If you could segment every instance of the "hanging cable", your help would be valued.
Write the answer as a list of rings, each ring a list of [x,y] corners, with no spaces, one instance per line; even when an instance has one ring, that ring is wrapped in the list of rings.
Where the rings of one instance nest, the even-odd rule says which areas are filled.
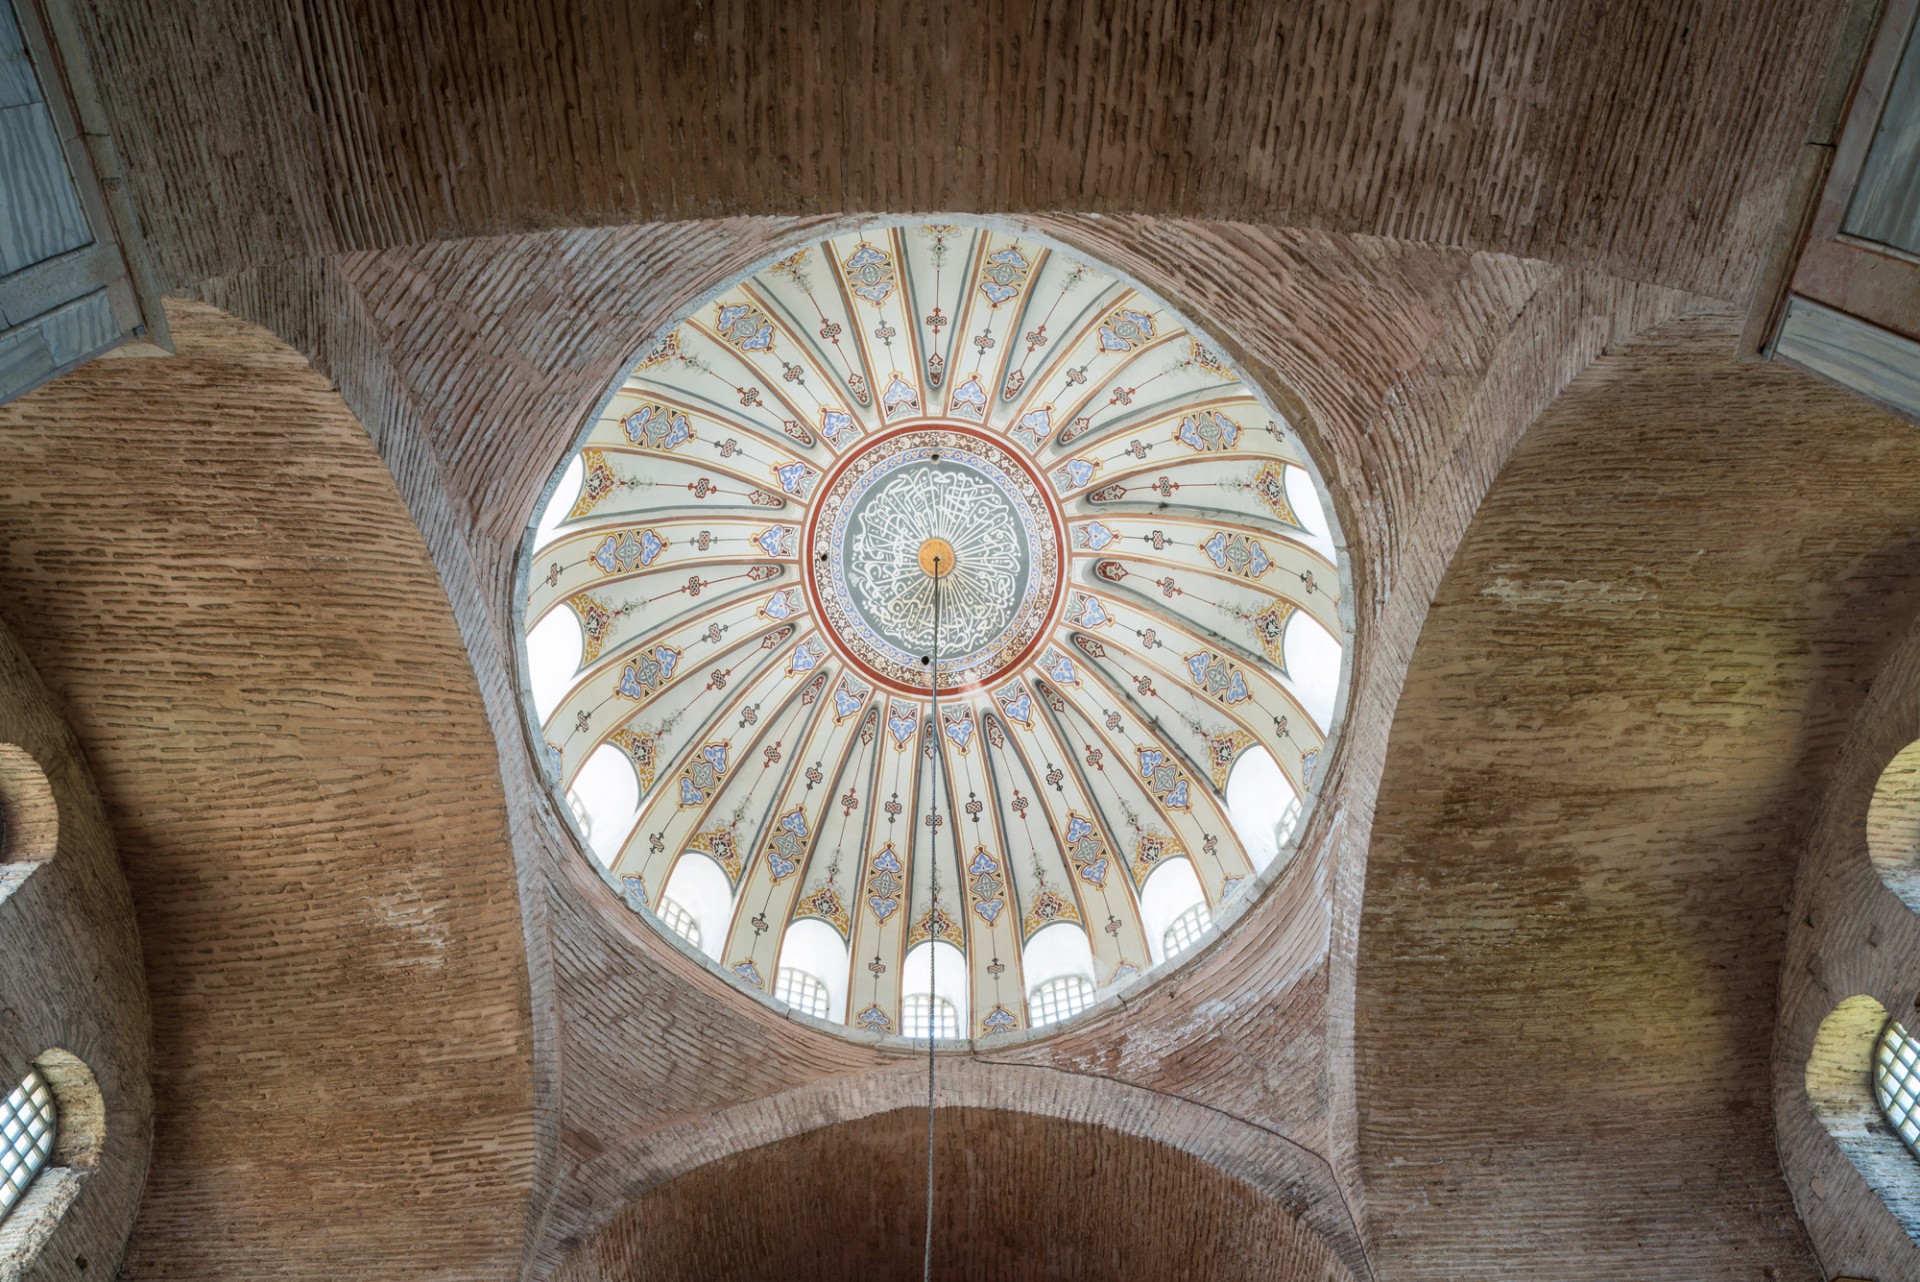
[[[927,1005],[928,1063],[927,1176],[926,1218],[923,1263],[923,1282],[931,1282],[932,1243],[934,1215],[935,1063],[937,948],[934,944],[938,931],[938,879],[937,846],[942,753],[939,744],[940,729],[938,709],[940,616],[941,612],[941,558],[937,550],[933,555],[933,631],[931,653],[930,689],[931,695],[930,720],[935,771],[930,813],[934,821],[929,839],[930,866],[929,948],[929,992]]]

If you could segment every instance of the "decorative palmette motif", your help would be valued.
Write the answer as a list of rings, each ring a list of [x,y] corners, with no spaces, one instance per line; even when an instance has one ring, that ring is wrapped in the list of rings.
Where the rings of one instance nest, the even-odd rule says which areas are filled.
[[[1284,656],[1284,641],[1287,624],[1297,607],[1286,601],[1276,601],[1254,614],[1251,623],[1253,633],[1266,657],[1283,673],[1287,671]]]
[[[607,461],[603,451],[596,449],[585,449],[581,454],[583,473],[580,492],[568,515],[568,519],[576,519],[587,514],[618,487],[620,480]]]
[[[684,412],[655,403],[641,405],[623,418],[622,426],[630,442],[638,448],[661,451],[672,451],[695,437],[687,416]]]
[[[649,732],[623,728],[615,731],[610,737],[610,742],[626,754],[634,766],[639,782],[640,795],[644,797],[651,789],[655,780],[658,766],[658,745],[657,736]]]
[[[896,279],[894,264],[890,255],[863,241],[843,263],[849,286],[855,295],[877,306],[883,304],[893,291]]]
[[[1192,681],[1203,693],[1223,703],[1234,704],[1246,701],[1252,696],[1243,673],[1225,657],[1211,651],[1201,651],[1183,656]]]
[[[958,926],[944,907],[936,904],[923,911],[909,933],[908,943],[910,947],[929,939],[957,942],[959,938]]]
[[[759,307],[749,303],[716,304],[716,328],[723,339],[742,351],[750,353],[772,352],[774,346],[774,327],[771,321]]]
[[[737,884],[742,873],[742,864],[733,826],[728,824],[698,833],[688,840],[687,849],[703,853],[714,859],[725,871],[730,881]]]
[[[1235,729],[1208,735],[1206,740],[1208,763],[1214,788],[1218,792],[1223,792],[1234,764],[1242,750],[1255,742],[1253,736],[1241,730]]]
[[[843,937],[849,933],[850,921],[844,900],[837,888],[830,883],[818,884],[800,899],[796,909],[796,916],[810,916],[823,919],[833,924]]]
[[[669,645],[658,645],[649,651],[636,655],[620,668],[620,681],[614,685],[614,692],[621,699],[630,699],[643,702],[659,692],[660,688],[674,678],[674,668],[680,667],[680,652]]]
[[[981,293],[988,299],[990,307],[997,308],[1017,297],[1031,273],[1032,263],[1016,246],[1007,246],[988,256],[981,269],[978,285]]]
[[[1083,880],[1095,886],[1103,886],[1109,867],[1109,859],[1105,845],[1092,822],[1076,813],[1070,813],[1063,843],[1065,853]]]
[[[603,575],[631,572],[636,569],[650,567],[671,544],[655,530],[636,528],[609,533],[595,548],[589,557]]]
[[[1164,749],[1136,745],[1137,761],[1141,779],[1166,807],[1183,811],[1190,807],[1190,784],[1184,772],[1180,771]]]
[[[576,613],[584,640],[583,663],[590,663],[597,659],[612,629],[615,616],[612,608],[589,594],[581,593],[567,599],[566,604]]]
[[[983,845],[977,847],[967,869],[968,890],[974,912],[990,927],[994,925],[1005,906],[1004,890],[1005,886],[998,861]]]
[[[1273,561],[1260,543],[1244,533],[1220,531],[1214,533],[1199,546],[1217,568],[1247,579],[1257,579],[1273,567]]]
[[[1131,352],[1136,346],[1153,338],[1155,334],[1155,326],[1151,316],[1144,312],[1122,306],[1111,312],[1097,329],[1100,347],[1107,352]]]
[[[1061,921],[1076,922],[1080,920],[1079,913],[1072,903],[1049,888],[1042,886],[1034,896],[1029,906],[1023,923],[1025,935],[1029,936],[1046,926]]]
[[[1230,451],[1236,446],[1242,432],[1241,427],[1223,413],[1216,411],[1204,411],[1184,417],[1174,435],[1176,441],[1202,453]]]
[[[1170,837],[1157,833],[1147,832],[1141,834],[1136,843],[1131,872],[1137,887],[1143,887],[1147,879],[1166,859],[1185,856],[1184,849]]]
[[[779,818],[769,838],[764,852],[772,879],[776,884],[796,872],[804,855],[809,835],[807,820],[803,809],[797,807]]]
[[[728,766],[729,740],[704,744],[680,776],[677,801],[679,807],[686,808],[704,804],[725,775]]]
[[[871,861],[866,881],[866,902],[878,922],[883,926],[899,906],[902,883],[902,862],[890,841],[876,852]]]

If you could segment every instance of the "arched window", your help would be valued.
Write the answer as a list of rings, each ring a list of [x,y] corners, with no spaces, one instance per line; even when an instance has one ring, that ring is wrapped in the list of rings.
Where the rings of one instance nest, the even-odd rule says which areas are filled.
[[[1291,834],[1302,812],[1301,800],[1269,751],[1256,745],[1246,749],[1234,764],[1226,786],[1225,798],[1231,823],[1256,871],[1266,869]]]
[[[908,952],[902,964],[903,1010],[903,1034],[909,1037],[926,1037],[929,1017],[934,1021],[934,1035],[940,1037],[962,1037],[969,1020],[969,983],[966,959],[958,947],[946,942],[927,940],[917,945]]]
[[[661,894],[661,906],[655,913],[666,921],[666,903],[671,900],[697,927],[692,934],[675,927],[688,941],[715,960],[720,960],[732,922],[734,899],[732,884],[719,864],[701,852],[687,852],[679,858]]]
[[[961,1036],[958,1014],[952,1002],[941,996],[931,996],[925,993],[910,993],[905,996],[903,1006],[903,1034],[910,1038],[925,1038],[929,1036],[929,1021],[933,1027],[932,1036],[939,1038],[957,1038]]]
[[[674,899],[665,896],[661,902],[657,914],[663,922],[696,949],[702,946],[701,930],[699,924],[690,912]]]
[[[1070,1018],[1086,1008],[1092,1003],[1094,992],[1093,984],[1082,975],[1065,975],[1046,980],[1033,988],[1028,997],[1030,1026],[1039,1027]]]
[[[24,1079],[9,1093],[0,1109],[0,1222],[18,1205],[47,1163],[56,1145],[58,1123],[53,1089],[37,1069],[30,1069]]]
[[[1920,1152],[1916,1149],[1915,1102],[1920,1093],[1915,1066],[1920,1050],[1903,1026],[1891,1019],[1885,1006],[1871,994],[1857,994],[1838,1003],[1820,1025],[1806,1063],[1804,1088],[1813,1112],[1850,1164],[1910,1237],[1920,1240]]]
[[[568,803],[592,854],[603,867],[612,868],[634,823],[641,799],[638,778],[632,760],[617,747],[603,743],[588,757],[566,792]]]
[[[1920,1157],[1920,1120],[1915,1116],[1920,1097],[1920,1046],[1896,1020],[1888,1019],[1878,1041],[1875,1056],[1874,1079],[1877,1102],[1882,1115],[1910,1150]]]
[[[1040,929],[1024,944],[1021,969],[1028,987],[1028,1026],[1038,1027],[1071,1017],[1092,1003],[1094,990],[1094,961],[1089,937],[1078,923],[1058,922]]]
[[[40,866],[54,857],[58,843],[58,810],[48,780],[35,759],[20,746],[0,742],[0,901],[6,900]]]
[[[847,943],[835,926],[822,918],[807,917],[792,922],[783,938],[776,978],[776,995],[798,1010],[828,1021],[844,1021],[850,961]],[[804,1002],[788,999],[781,988],[789,971],[819,983],[823,993]]]
[[[1165,957],[1170,959],[1178,955],[1200,939],[1211,925],[1210,914],[1204,904],[1196,904],[1184,911],[1169,925],[1164,934],[1162,944]]]
[[[1175,939],[1174,923],[1199,908],[1201,920],[1194,937],[1203,932],[1211,920],[1206,914],[1205,895],[1192,864],[1186,857],[1163,859],[1147,879],[1141,893],[1142,918],[1153,963],[1168,961],[1178,949],[1170,950],[1169,945]]]
[[[818,977],[793,967],[782,967],[777,973],[776,996],[791,1007],[816,1018],[825,1019],[829,1017],[830,999],[827,985]]]

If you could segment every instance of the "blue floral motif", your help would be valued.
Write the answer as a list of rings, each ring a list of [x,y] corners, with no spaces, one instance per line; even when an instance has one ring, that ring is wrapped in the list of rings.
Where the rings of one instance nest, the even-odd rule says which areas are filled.
[[[755,541],[767,556],[776,557],[792,554],[792,541],[796,531],[793,527],[774,525],[755,537]]]
[[[841,435],[855,424],[852,415],[844,411],[832,409],[823,409],[821,417],[821,430],[830,443],[837,444]]]
[[[815,471],[803,463],[795,462],[776,468],[776,475],[783,490],[797,497],[806,498],[816,477]]]
[[[967,748],[975,729],[973,720],[969,717],[961,720],[951,721],[945,726],[945,734],[963,751]]]
[[[973,376],[957,387],[951,396],[950,411],[953,415],[978,420],[983,416],[987,398],[978,376]]]
[[[723,337],[740,349],[751,352],[769,351],[773,346],[773,329],[771,323],[759,309],[749,304],[736,304],[719,306],[717,326]]]
[[[903,380],[899,375],[895,373],[881,397],[886,417],[892,418],[904,413],[918,409],[920,403],[917,391]]]
[[[1063,491],[1081,488],[1091,480],[1095,470],[1095,464],[1087,459],[1077,457],[1068,460],[1055,469],[1052,474],[1059,489]]]
[[[1104,550],[1118,537],[1112,529],[1097,520],[1079,528],[1077,532],[1081,541],[1081,546],[1089,550],[1098,551]]]

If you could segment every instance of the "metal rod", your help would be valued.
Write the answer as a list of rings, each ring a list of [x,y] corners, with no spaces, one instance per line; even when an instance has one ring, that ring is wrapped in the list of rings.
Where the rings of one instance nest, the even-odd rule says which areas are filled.
[[[940,617],[941,613],[941,559],[936,551],[933,557],[934,577],[933,589],[934,607],[930,681],[932,746],[935,766],[930,815],[936,820],[929,835],[930,865],[929,950],[929,991],[926,1005],[928,1044],[927,1184],[926,1215],[923,1263],[923,1282],[931,1282],[935,1179],[934,1156],[935,1124],[935,1050],[937,985],[937,932],[938,888],[937,845],[942,752],[939,746],[940,729],[938,711]]]

